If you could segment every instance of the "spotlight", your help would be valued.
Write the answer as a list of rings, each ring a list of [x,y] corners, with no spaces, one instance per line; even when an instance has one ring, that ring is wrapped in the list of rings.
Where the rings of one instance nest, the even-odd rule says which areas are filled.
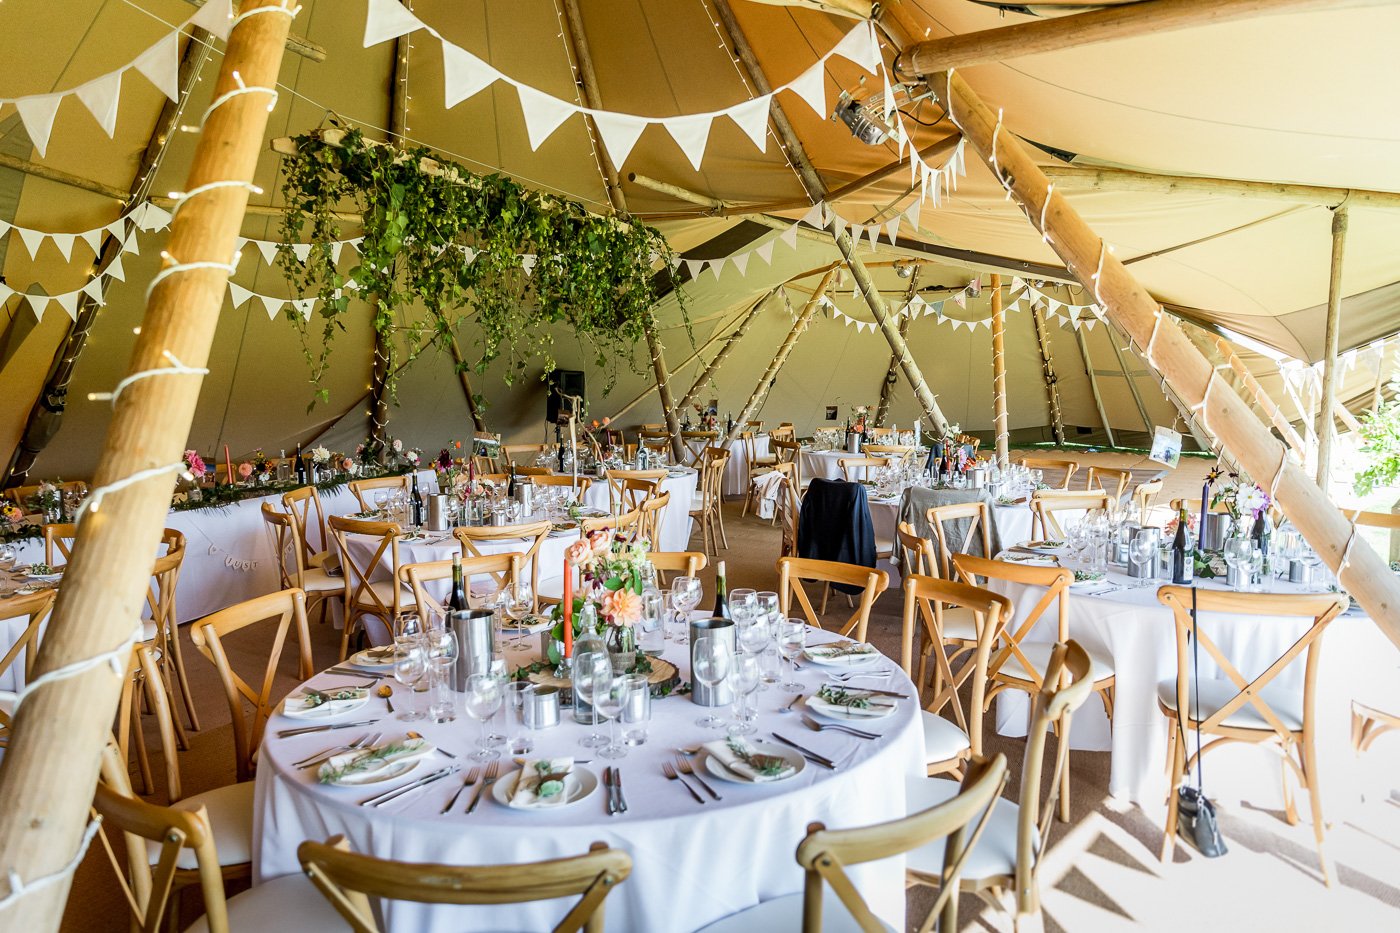
[[[911,278],[914,267],[913,263],[898,261],[894,264],[894,271],[899,278],[906,279]]]

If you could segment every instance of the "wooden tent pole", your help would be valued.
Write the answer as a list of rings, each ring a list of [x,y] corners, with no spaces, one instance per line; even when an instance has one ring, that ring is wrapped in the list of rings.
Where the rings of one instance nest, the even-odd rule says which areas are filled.
[[[1335,410],[1337,406],[1337,361],[1340,333],[1340,318],[1342,298],[1342,281],[1345,246],[1349,217],[1349,206],[1344,204],[1334,209],[1331,224],[1331,247],[1321,406],[1316,430],[1319,438],[1317,481],[1325,492],[1329,486],[1332,448],[1335,434]]]
[[[1221,196],[1284,202],[1307,206],[1339,207],[1343,203],[1371,208],[1400,209],[1400,192],[1241,180],[1206,176],[1182,176],[1087,165],[1051,165],[1044,168],[1045,173],[1058,189],[1075,191],[1102,190],[1116,192],[1137,192]]]
[[[1031,316],[1041,359],[1043,377],[1051,419],[1052,435],[1056,443],[1063,445],[1065,438],[1056,375],[1054,369],[1049,336],[1042,310],[1032,305]]]
[[[1159,372],[1191,409],[1200,411],[1203,424],[1258,483],[1273,493],[1285,512],[1345,587],[1388,637],[1400,646],[1400,580],[1371,548],[1308,474],[1291,461],[1287,452],[1187,336],[1180,326],[1133,277],[1063,196],[1054,198],[1046,178],[1022,145],[1010,132],[998,139],[992,160],[999,118],[957,74],[934,75],[932,84],[952,120],[1031,218],[1044,217],[1049,242],[1109,316],[1141,347],[1147,363]]]
[[[990,280],[991,293],[991,329],[995,450],[998,464],[1004,468],[1009,462],[1009,435],[1004,345],[1005,315],[1001,275],[992,273]]]
[[[453,363],[463,391],[475,431],[480,432],[487,432],[485,424],[478,407],[469,374],[470,365],[465,362],[457,337],[454,333],[450,339],[449,348]]]
[[[880,394],[874,421],[875,426],[883,428],[887,419],[894,386],[898,378],[900,358],[892,349],[890,360],[880,385]],[[922,265],[915,265],[910,272],[910,281],[904,295],[905,308],[917,293],[917,285],[922,269]],[[898,326],[899,337],[907,341],[907,335],[913,315],[907,311],[900,315]]]
[[[1098,384],[1090,352],[1083,332],[1076,322],[1071,322],[1071,327],[1074,332],[1076,340],[1090,385],[1092,397],[1106,434],[1111,448],[1118,447],[1111,427]]]
[[[1144,426],[1145,431],[1150,437],[1154,432],[1154,425],[1148,413],[1128,362],[1118,345],[1119,333],[1110,323],[1104,323],[1109,329],[1109,338],[1111,347]]]
[[[0,884],[6,894],[16,895],[12,879],[21,879],[27,888],[3,912],[7,930],[57,931],[70,881],[69,871],[86,822],[102,750],[110,734],[129,654],[149,585],[151,568],[190,428],[225,292],[236,241],[266,128],[291,17],[280,13],[249,15],[255,8],[280,6],[278,0],[246,0],[228,39],[213,96],[219,104],[207,115],[184,190],[195,191],[171,222],[164,277],[154,281],[128,370],[131,375],[170,370],[164,378],[142,377],[128,383],[117,399],[93,482],[93,495],[79,524],[71,561],[25,697],[16,710],[0,780]]]
[[[948,423],[922,373],[912,356],[906,340],[902,337],[885,304],[883,297],[875,286],[866,267],[856,254],[856,245],[845,229],[835,230],[834,239],[846,262],[866,303],[895,355],[899,357],[900,368],[911,387],[925,417],[940,434],[946,433]]]
[[[1252,373],[1224,338],[1217,334],[1207,331],[1208,335],[1228,365],[1288,444],[1302,458],[1306,458],[1307,446],[1278,406],[1267,394]]]
[[[759,403],[768,391],[794,348],[800,336],[807,328],[812,318],[822,305],[822,300],[839,273],[839,265],[833,264],[825,272],[816,289],[797,317],[787,337],[779,347],[735,421],[734,428],[726,439],[726,446],[736,440],[758,409]]]
[[[656,380],[656,386],[663,415],[670,436],[673,458],[676,463],[685,463],[685,451],[681,435],[680,423],[669,383],[670,377],[664,356],[664,349],[657,334],[655,318],[649,312],[644,328]]]
[[[676,406],[679,410],[685,410],[702,388],[711,382],[715,374],[733,349],[747,332],[751,324],[767,304],[780,290],[781,286],[771,290],[755,301],[745,314],[739,325],[732,333],[713,359],[703,370]]]

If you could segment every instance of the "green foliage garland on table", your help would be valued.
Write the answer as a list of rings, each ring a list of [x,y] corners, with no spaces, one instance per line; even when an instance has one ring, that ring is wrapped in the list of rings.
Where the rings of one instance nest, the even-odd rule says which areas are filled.
[[[290,283],[305,297],[319,297],[320,332],[293,307],[286,315],[300,329],[313,383],[321,382],[336,331],[344,330],[353,294],[373,303],[373,325],[389,347],[389,391],[397,371],[431,344],[446,348],[460,323],[471,313],[478,327],[478,360],[461,364],[483,372],[492,361],[505,357],[507,385],[535,364],[553,370],[551,325],[567,324],[613,385],[617,359],[631,360],[657,295],[653,266],[669,268],[674,257],[661,233],[643,224],[590,214],[581,204],[538,194],[499,174],[479,175],[451,162],[439,162],[427,148],[403,150],[368,142],[354,129],[334,146],[313,135],[296,137],[297,154],[283,157],[285,216],[278,262]],[[335,266],[333,242],[343,237],[336,213],[352,206],[362,213],[364,234],[357,265],[342,273]],[[306,262],[298,261],[289,245],[310,240],[313,245]],[[317,388],[317,400],[326,401],[329,390]],[[537,257],[527,275],[525,256]]]

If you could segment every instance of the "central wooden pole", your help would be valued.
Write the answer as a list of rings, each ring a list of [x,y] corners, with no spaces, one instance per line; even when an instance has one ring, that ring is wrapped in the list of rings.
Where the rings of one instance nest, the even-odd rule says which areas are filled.
[[[999,118],[958,75],[935,75],[930,84],[968,140],[1031,218],[1044,217],[1050,244],[1114,322],[1142,349],[1144,358],[1171,385],[1190,409],[1200,411],[1202,423],[1258,483],[1272,492],[1294,524],[1365,611],[1396,644],[1400,646],[1400,580],[1363,539],[1353,537],[1353,527],[1306,472],[1291,461],[1286,450],[1219,374],[1176,322],[1118,260],[1065,199],[1051,194],[1046,177],[1013,133],[998,131]],[[991,158],[996,137],[995,162]]]
[[[1346,237],[1348,226],[1348,207],[1344,204],[1334,210],[1331,225],[1331,254],[1322,387],[1322,401],[1316,430],[1319,439],[1317,481],[1325,492],[1329,487],[1331,456],[1335,431],[1335,418],[1337,379],[1337,362],[1340,334],[1340,319],[1342,296],[1342,279]]]
[[[658,393],[664,419],[670,438],[674,463],[681,464],[686,462],[685,452],[678,415],[669,383],[670,377],[664,356],[664,350],[657,333],[655,318],[649,313],[645,323],[645,334],[656,380]]]
[[[899,357],[892,349],[890,359],[880,386],[880,395],[874,422],[877,427],[885,426],[893,393],[893,388],[897,381],[899,372]],[[922,269],[922,265],[914,265],[910,271],[910,282],[904,297],[904,310],[900,317],[898,328],[899,336],[906,340],[913,314],[909,309],[909,304],[917,294],[917,285]]]
[[[998,464],[1003,468],[1009,464],[1009,439],[1004,342],[1005,316],[1001,276],[993,273],[990,278],[991,288],[991,322],[995,450]]]
[[[1099,387],[1090,352],[1083,331],[1075,321],[1071,324],[1090,385],[1092,397],[1111,448],[1118,447],[1113,433]]]
[[[1042,371],[1051,419],[1052,436],[1057,444],[1063,444],[1065,440],[1062,415],[1057,384],[1057,376],[1054,369],[1050,339],[1043,312],[1039,307],[1033,306],[1031,310],[1031,316],[1042,364]]]
[[[94,495],[110,490],[80,521],[65,581],[37,659],[33,685],[50,672],[77,668],[80,672],[37,688],[17,709],[0,777],[0,883],[8,894],[14,877],[29,885],[59,871],[73,859],[88,814],[102,750],[109,737],[128,658],[123,647],[135,636],[148,587],[152,563],[167,514],[179,464],[197,403],[202,376],[184,373],[133,381],[118,398],[93,481]],[[154,285],[127,372],[169,369],[173,359],[193,369],[206,366],[227,283],[227,264],[232,262],[248,195],[244,186],[212,187],[186,201],[171,223],[166,264],[211,264],[170,274]],[[232,96],[209,114],[193,156],[185,191],[231,180],[251,185],[273,96],[257,90]],[[274,89],[291,17],[277,13],[247,16],[255,8],[280,5],[276,0],[245,0],[242,19],[231,30],[212,97],[216,99],[243,86]],[[32,889],[4,912],[6,930],[57,931],[71,878],[63,874],[55,883]],[[116,669],[107,663],[81,668],[85,660],[115,651]]]

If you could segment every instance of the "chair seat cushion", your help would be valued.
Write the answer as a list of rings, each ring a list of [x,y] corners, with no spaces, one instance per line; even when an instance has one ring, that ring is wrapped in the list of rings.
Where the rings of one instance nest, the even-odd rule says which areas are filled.
[[[340,592],[344,590],[345,582],[344,577],[331,576],[326,570],[319,567],[309,567],[302,573],[302,589],[308,593],[319,593]]]
[[[954,723],[926,710],[921,710],[925,747],[926,764],[935,764],[952,760],[970,751],[970,741],[966,733]]]
[[[1267,684],[1258,691],[1258,696],[1290,730],[1299,731],[1303,729],[1303,692],[1280,687],[1276,682]],[[1240,691],[1233,682],[1216,678],[1201,678],[1199,682],[1199,698],[1195,697],[1193,688],[1191,718],[1197,720],[1207,719],[1232,699]],[[1225,718],[1223,725],[1236,728],[1275,731],[1253,703],[1245,702],[1243,706]],[[1159,682],[1157,689],[1158,699],[1165,708],[1177,711],[1176,679],[1172,678]]]
[[[386,580],[370,582],[369,587],[384,606],[392,608],[394,595],[394,582]],[[414,596],[412,590],[405,586],[400,586],[399,602],[401,607],[410,608],[415,605]],[[358,604],[362,607],[376,608],[372,599],[366,594],[361,594]]]
[[[1046,670],[1054,645],[1050,643],[1022,643],[1021,650],[1030,661],[1039,677]],[[1096,683],[1114,677],[1112,663],[1090,652],[1090,679]],[[1020,680],[1030,680],[1019,658],[1013,655],[1005,663],[998,674],[999,677],[1008,677]]]
[[[539,580],[536,589],[536,593],[539,598],[557,601],[562,600],[564,578],[560,576]]]
[[[945,608],[942,615],[943,637],[945,641],[962,641],[975,642],[977,638],[977,631],[974,613],[970,609],[949,606]]]
[[[227,904],[230,933],[245,931],[268,933],[279,930],[313,933],[320,931],[343,931],[349,928],[347,923],[305,875],[298,873],[278,877],[251,888],[229,899]],[[208,933],[207,917],[201,917],[186,933]]]
[[[1018,803],[998,798],[981,839],[966,858],[962,877],[965,881],[1013,875],[1016,861],[1017,824],[1019,817]],[[950,800],[960,792],[960,783],[946,778],[906,778],[906,814],[918,813]],[[938,876],[942,872],[946,841],[940,838],[910,851],[906,856],[906,869],[925,875]]]
[[[220,866],[244,864],[251,861],[254,783],[250,781],[220,787],[182,799],[171,806],[175,809],[193,812],[200,806],[205,807],[213,833]],[[182,869],[197,869],[195,853],[190,849],[182,849],[177,864]],[[154,865],[159,859],[159,845],[148,841],[148,857]]]
[[[700,933],[774,933],[778,931],[795,931],[803,929],[803,894],[795,893],[768,900],[719,920],[701,929]],[[825,933],[858,933],[861,929],[845,906],[829,886],[824,886],[821,930]],[[880,929],[893,931],[892,927],[882,923]]]

